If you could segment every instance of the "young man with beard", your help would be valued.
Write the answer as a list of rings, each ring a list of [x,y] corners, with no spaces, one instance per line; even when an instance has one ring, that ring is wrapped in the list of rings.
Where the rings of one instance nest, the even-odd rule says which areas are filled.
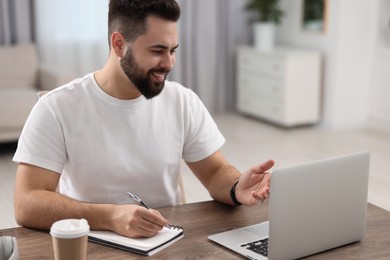
[[[109,6],[109,38],[110,54],[104,67],[100,70],[55,89],[41,98],[33,109],[20,138],[14,161],[19,162],[14,195],[16,220],[20,225],[48,230],[54,221],[66,218],[86,218],[92,229],[109,230],[130,237],[149,237],[157,233],[168,222],[157,210],[151,210],[132,204],[125,192],[129,191],[141,197],[152,208],[179,204],[180,196],[177,182],[182,158],[216,201],[232,205],[254,205],[269,196],[269,169],[275,164],[270,160],[254,167],[242,174],[227,162],[219,150],[224,143],[224,139],[211,117],[197,96],[190,90],[177,83],[165,80],[175,61],[175,51],[178,47],[177,21],[180,15],[180,8],[174,0],[111,0]]]

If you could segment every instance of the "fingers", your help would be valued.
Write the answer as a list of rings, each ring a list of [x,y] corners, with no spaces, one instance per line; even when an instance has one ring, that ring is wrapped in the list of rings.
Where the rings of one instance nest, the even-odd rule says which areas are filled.
[[[251,192],[251,198],[252,205],[256,204],[260,201],[261,202],[266,199],[269,198],[270,190],[270,174],[267,172],[265,173],[258,174],[262,177],[258,184],[256,189]]]
[[[270,189],[268,186],[266,187],[265,187],[259,191],[252,191],[252,194],[251,194],[254,199],[259,200],[264,200],[268,198],[269,197]]]
[[[148,221],[152,223],[161,227],[161,229],[168,224],[168,221],[161,215],[159,211],[152,209],[148,211],[150,212],[148,213],[152,213],[154,214],[149,214],[146,219]]]
[[[272,160],[267,160],[267,161],[260,164],[250,169],[253,171],[258,173],[262,173],[270,169],[274,166],[275,162]]]
[[[269,187],[267,187],[260,191],[261,192],[252,191],[249,206],[252,206],[262,202],[269,197]]]
[[[150,210],[145,209],[141,207],[140,212],[139,228],[145,231],[144,236],[148,234],[153,235],[157,233],[158,231],[162,230],[163,227],[168,224],[168,221],[164,218],[161,215],[158,211],[152,209]]]
[[[149,237],[153,236],[159,232],[168,222],[158,211],[151,209],[151,210],[135,205],[123,205],[118,207],[118,212],[117,217],[112,220],[114,222],[115,230],[112,230],[119,234],[130,237]]]

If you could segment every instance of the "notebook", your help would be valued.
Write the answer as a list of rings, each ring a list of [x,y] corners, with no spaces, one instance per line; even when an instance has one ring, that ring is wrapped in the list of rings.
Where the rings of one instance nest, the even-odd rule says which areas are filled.
[[[295,259],[310,255],[350,243],[361,240],[365,234],[369,168],[369,152],[360,152],[311,162],[303,164],[274,170],[271,176],[271,185],[269,203],[269,221],[255,225],[223,232],[209,236],[209,239],[251,259]]]
[[[149,238],[131,238],[119,235],[113,232],[107,231],[90,231],[88,237],[89,241],[124,250],[143,255],[149,256],[154,254],[167,247],[180,239],[184,237],[183,230],[181,227],[174,226],[170,225],[170,227],[165,227],[158,233],[154,236]]]

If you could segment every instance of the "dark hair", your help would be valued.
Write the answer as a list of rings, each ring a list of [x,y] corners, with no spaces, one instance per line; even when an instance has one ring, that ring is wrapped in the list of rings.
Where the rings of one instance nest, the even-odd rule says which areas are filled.
[[[117,31],[124,35],[126,41],[130,42],[137,38],[141,34],[145,33],[147,29],[146,24],[146,18],[150,15],[154,15],[166,20],[176,22],[180,16],[180,8],[175,0],[110,0],[108,16],[108,37],[109,45],[111,48],[110,38],[113,32]]]

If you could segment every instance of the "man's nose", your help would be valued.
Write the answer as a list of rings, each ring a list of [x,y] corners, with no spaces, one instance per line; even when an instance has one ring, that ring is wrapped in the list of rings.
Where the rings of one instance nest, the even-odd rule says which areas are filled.
[[[161,67],[166,68],[164,69],[170,70],[172,69],[175,63],[175,54],[167,53],[163,58],[161,62]]]

